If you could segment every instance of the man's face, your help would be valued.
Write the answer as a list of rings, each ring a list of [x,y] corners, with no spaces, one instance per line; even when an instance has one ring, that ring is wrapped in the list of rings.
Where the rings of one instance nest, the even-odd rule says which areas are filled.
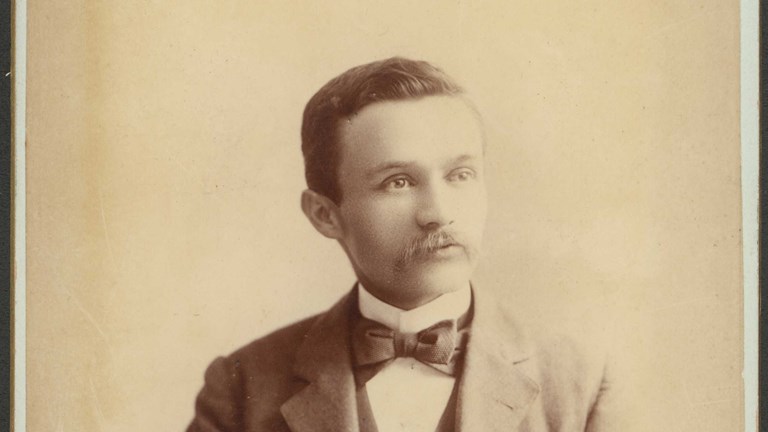
[[[486,193],[484,181],[483,136],[478,119],[462,99],[448,96],[433,96],[415,100],[382,102],[369,105],[340,126],[341,159],[339,169],[339,184],[343,197],[338,208],[341,230],[339,240],[349,257],[360,281],[375,295],[385,301],[404,308],[416,307],[445,293],[466,287],[477,260],[486,214]]]

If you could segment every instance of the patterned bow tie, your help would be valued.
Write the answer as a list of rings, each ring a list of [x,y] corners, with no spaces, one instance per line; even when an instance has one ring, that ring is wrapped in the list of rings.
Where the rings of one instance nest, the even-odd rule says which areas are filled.
[[[465,330],[457,332],[455,320],[442,321],[428,328],[417,333],[402,333],[391,329],[377,322],[361,317],[355,329],[353,339],[355,363],[357,367],[357,377],[360,385],[366,382],[397,357],[412,357],[425,364],[450,375],[455,376],[457,367],[457,362],[465,344],[466,334]]]

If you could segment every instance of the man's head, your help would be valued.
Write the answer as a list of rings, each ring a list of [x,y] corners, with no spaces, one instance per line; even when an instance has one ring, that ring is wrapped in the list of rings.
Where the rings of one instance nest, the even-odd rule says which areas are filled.
[[[440,70],[425,62],[394,58],[353,68],[326,84],[306,105],[302,130],[302,143],[308,188],[302,196],[302,208],[317,230],[327,237],[338,240],[347,254],[360,281],[378,298],[402,308],[412,308],[467,285],[475,265],[485,219],[486,203],[483,169],[484,137],[478,116],[463,95],[462,89]]]

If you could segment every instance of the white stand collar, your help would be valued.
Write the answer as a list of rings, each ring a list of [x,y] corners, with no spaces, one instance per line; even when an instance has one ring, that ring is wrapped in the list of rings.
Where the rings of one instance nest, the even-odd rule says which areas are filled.
[[[428,303],[407,311],[386,303],[369,293],[362,284],[358,282],[359,290],[358,301],[359,309],[363,317],[376,321],[400,332],[413,333],[420,331],[438,322],[445,320],[456,320],[469,310],[471,303],[471,288],[468,282],[466,287],[456,291],[444,294]]]

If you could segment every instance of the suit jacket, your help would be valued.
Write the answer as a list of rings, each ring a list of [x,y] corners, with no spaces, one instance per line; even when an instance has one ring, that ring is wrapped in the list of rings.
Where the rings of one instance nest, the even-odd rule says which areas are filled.
[[[473,290],[473,320],[462,372],[457,380],[458,390],[455,418],[457,431],[552,431],[567,432],[579,431],[600,432],[629,430],[622,411],[629,407],[621,401],[604,350],[578,343],[565,337],[529,338],[497,303]],[[326,312],[294,324],[255,341],[226,357],[219,357],[208,367],[203,388],[197,397],[195,415],[187,432],[248,432],[267,431],[318,432],[359,431],[355,385],[351,361],[349,331],[350,317],[357,306],[355,289]]]

